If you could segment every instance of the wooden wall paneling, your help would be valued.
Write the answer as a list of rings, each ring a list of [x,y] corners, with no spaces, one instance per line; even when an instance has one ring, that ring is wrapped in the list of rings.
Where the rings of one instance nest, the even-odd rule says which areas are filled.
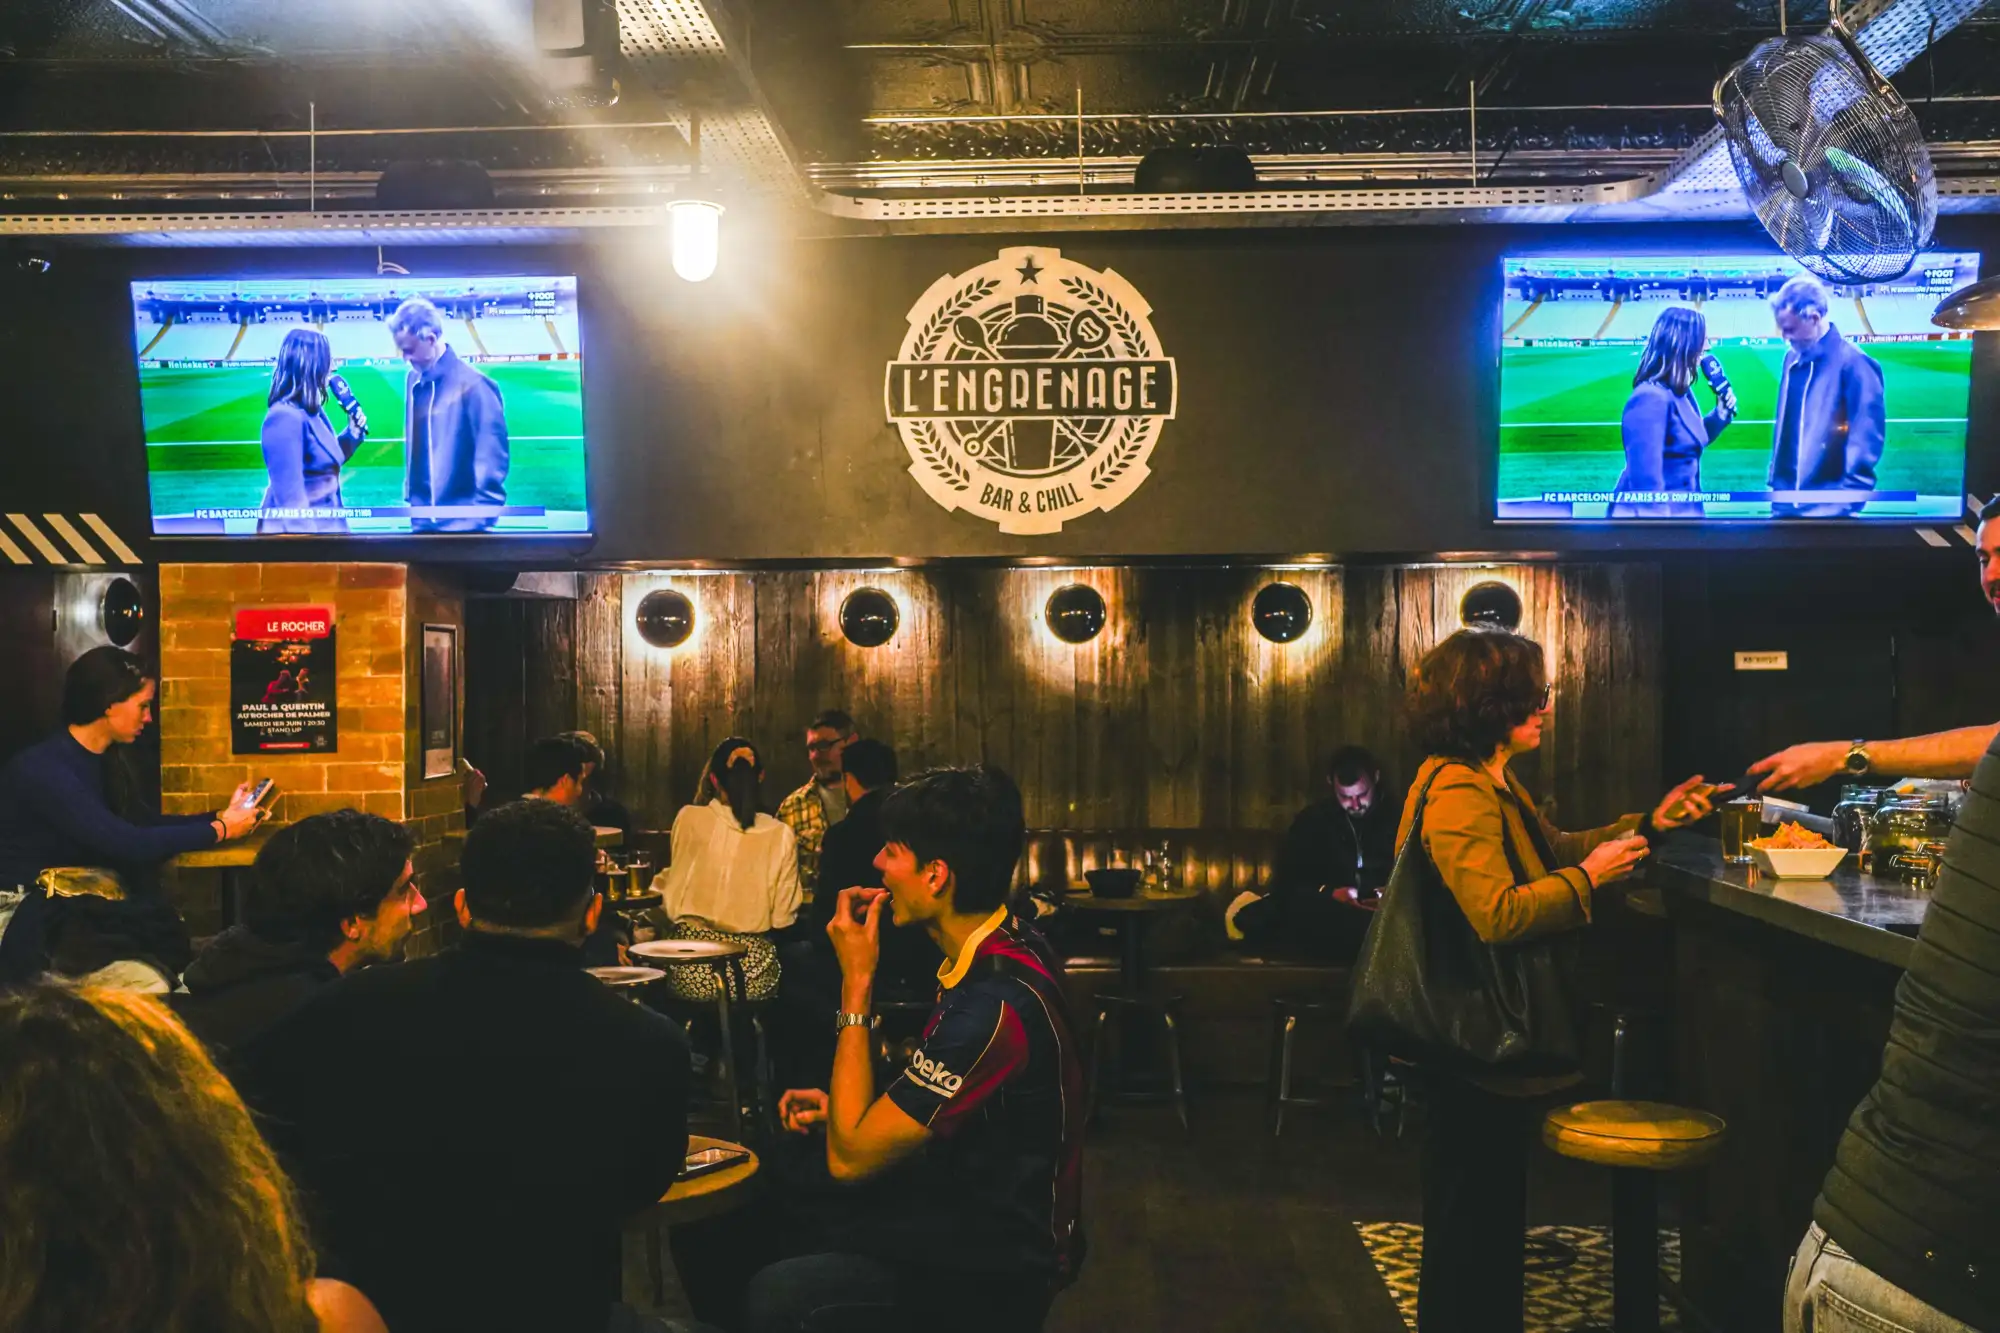
[[[755,736],[757,575],[730,572],[689,580],[699,593],[698,610],[708,627],[671,656],[670,670],[674,697],[668,740],[667,790],[662,794],[669,813],[694,795],[711,749],[729,735],[749,736],[768,751],[771,745]]]
[[[1021,783],[1031,824],[1082,827],[1279,827],[1323,790],[1321,767],[1332,747],[1349,741],[1375,749],[1394,779],[1407,781],[1418,760],[1403,717],[1404,680],[1418,658],[1457,626],[1457,601],[1474,582],[1501,578],[1522,593],[1525,631],[1547,647],[1558,703],[1545,754],[1522,767],[1537,795],[1557,795],[1567,823],[1606,819],[1644,800],[1659,766],[1660,578],[1652,566],[1514,566],[1323,569],[981,568],[593,575],[565,622],[561,604],[502,601],[473,604],[468,726],[487,756],[515,753],[532,734],[584,724],[612,751],[619,794],[649,826],[664,827],[691,794],[709,749],[725,734],[748,734],[765,750],[770,803],[804,779],[803,727],[815,710],[835,703],[853,711],[863,731],[895,746],[907,772],[941,763],[996,762]],[[639,641],[624,611],[658,586],[678,587],[695,602],[698,628],[687,646],[665,653]],[[1256,634],[1248,613],[1257,589],[1279,577],[1301,585],[1315,604],[1313,629],[1296,644],[1270,644]],[[900,602],[899,634],[876,650],[849,645],[838,631],[839,603],[860,586],[880,586]],[[1068,646],[1045,628],[1047,595],[1070,581],[1093,585],[1107,601],[1107,625],[1096,641]]]
[[[528,669],[522,601],[476,597],[466,603],[465,642],[462,646],[466,690],[463,752],[468,761],[484,773],[495,798],[504,798],[519,791],[526,740],[524,722]]]
[[[1239,698],[1247,762],[1235,787],[1227,826],[1242,828],[1283,828],[1304,801],[1320,794],[1325,760],[1336,746],[1347,742],[1338,678],[1342,654],[1343,598],[1342,572],[1336,568],[1287,571],[1259,570],[1241,571],[1230,591],[1230,631],[1243,646],[1243,691]],[[1257,633],[1250,614],[1256,594],[1267,584],[1281,581],[1298,585],[1312,603],[1313,617],[1304,636],[1290,643],[1272,643]]]
[[[1193,827],[1200,826],[1204,772],[1201,658],[1193,609],[1198,599],[1183,570],[1152,570],[1141,580],[1141,624],[1145,645],[1147,674],[1142,699],[1146,727],[1143,774],[1147,785],[1146,823],[1161,827]]]
[[[525,629],[526,693],[523,718],[528,742],[578,727],[577,602],[572,599],[522,599]]]
[[[653,575],[619,575],[621,603],[635,608],[647,593],[669,587],[688,595],[695,608],[695,627],[689,644],[673,650],[657,649],[639,636],[631,616],[620,616],[619,692],[616,739],[604,738],[619,754],[621,798],[644,828],[669,828],[674,813],[687,798],[687,790],[671,790],[673,691],[672,662],[713,630],[698,586],[702,579]]]

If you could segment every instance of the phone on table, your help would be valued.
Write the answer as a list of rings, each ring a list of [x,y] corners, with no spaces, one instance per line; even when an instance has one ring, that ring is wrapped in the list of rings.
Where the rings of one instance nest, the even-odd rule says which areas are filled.
[[[686,1156],[681,1179],[690,1179],[722,1170],[747,1160],[750,1154],[747,1150],[733,1147],[709,1147],[690,1152]]]

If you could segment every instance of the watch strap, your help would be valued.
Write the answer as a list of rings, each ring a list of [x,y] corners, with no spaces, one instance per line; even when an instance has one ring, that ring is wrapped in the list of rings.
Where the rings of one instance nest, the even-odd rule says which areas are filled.
[[[834,1025],[836,1033],[850,1027],[863,1027],[874,1028],[879,1021],[879,1016],[866,1013],[841,1012],[837,1012]]]

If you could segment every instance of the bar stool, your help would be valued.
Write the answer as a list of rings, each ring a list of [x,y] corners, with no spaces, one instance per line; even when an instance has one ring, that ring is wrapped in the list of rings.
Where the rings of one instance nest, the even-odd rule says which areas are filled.
[[[1613,1333],[1657,1333],[1660,1290],[1657,1198],[1659,1173],[1696,1168],[1714,1160],[1726,1136],[1726,1123],[1719,1117],[1700,1110],[1659,1102],[1603,1099],[1551,1110],[1543,1122],[1543,1142],[1557,1154],[1613,1168]]]
[[[1098,1013],[1093,1037],[1089,1083],[1086,1099],[1086,1123],[1094,1120],[1107,1053],[1106,1032],[1114,1012],[1120,1015],[1116,1068],[1117,1082],[1103,1094],[1124,1101],[1172,1100],[1184,1130],[1189,1127],[1178,1040],[1177,1009],[1186,998],[1179,994],[1154,997],[1103,993],[1097,997]],[[1164,1036],[1168,1081],[1166,1090],[1134,1088],[1124,1081],[1128,1075],[1126,1042],[1131,1032],[1132,1020],[1140,1016],[1158,1018]]]
[[[1328,1015],[1338,1018],[1344,1010],[1330,1001],[1304,1000],[1292,997],[1279,997],[1272,1000],[1273,1016],[1272,1047],[1267,1069],[1267,1103],[1274,1111],[1273,1138],[1281,1136],[1285,1109],[1290,1106],[1316,1107],[1328,1104],[1327,1099],[1319,1097],[1293,1096],[1292,1089],[1295,1040],[1300,1020],[1305,1017]],[[1330,1091],[1357,1086],[1352,1080],[1330,1082],[1323,1085]]]

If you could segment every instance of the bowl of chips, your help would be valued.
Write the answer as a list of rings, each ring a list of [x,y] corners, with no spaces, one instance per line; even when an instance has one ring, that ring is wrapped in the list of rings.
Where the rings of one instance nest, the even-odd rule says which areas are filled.
[[[1750,841],[1748,847],[1754,861],[1764,873],[1783,879],[1824,879],[1833,872],[1847,855],[1847,850],[1801,824],[1789,822],[1780,824],[1772,834]]]

